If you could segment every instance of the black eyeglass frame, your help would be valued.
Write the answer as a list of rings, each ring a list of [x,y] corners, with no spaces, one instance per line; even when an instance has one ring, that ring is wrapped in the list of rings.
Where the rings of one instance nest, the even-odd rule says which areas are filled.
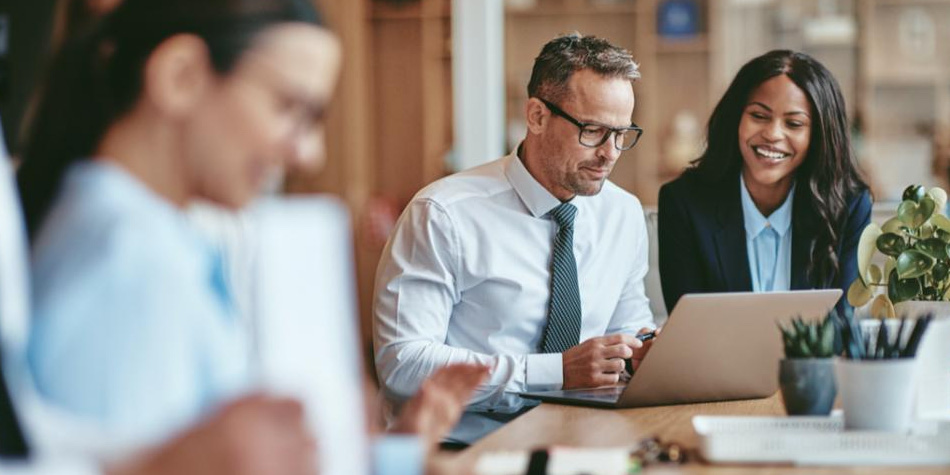
[[[614,128],[603,124],[591,122],[583,122],[578,120],[564,111],[556,105],[542,98],[538,98],[552,113],[563,118],[579,128],[578,140],[581,145],[590,148],[596,148],[601,146],[611,137],[615,137],[614,142],[614,147],[621,151],[626,151],[631,149],[639,142],[644,130],[635,123],[631,121],[631,127]],[[607,129],[608,130],[596,145],[587,144],[583,142],[583,135],[585,128],[591,126]],[[637,133],[629,147],[624,148],[617,145],[616,138],[631,131]]]

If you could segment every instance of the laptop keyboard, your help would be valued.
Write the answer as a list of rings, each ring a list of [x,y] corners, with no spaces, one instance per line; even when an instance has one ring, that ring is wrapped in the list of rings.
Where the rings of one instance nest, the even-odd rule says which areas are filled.
[[[625,388],[622,386],[613,386],[608,387],[589,389],[565,390],[563,392],[564,396],[580,398],[605,402],[616,402],[619,398]]]

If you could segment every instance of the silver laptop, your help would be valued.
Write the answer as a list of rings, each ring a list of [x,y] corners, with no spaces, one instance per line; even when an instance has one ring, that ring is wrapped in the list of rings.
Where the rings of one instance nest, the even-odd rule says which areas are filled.
[[[523,398],[566,404],[621,408],[758,398],[772,396],[778,390],[778,364],[783,352],[781,334],[775,323],[797,316],[810,319],[823,317],[838,301],[843,291],[839,289],[760,293],[720,293],[684,295],[677,304],[658,338],[636,372],[627,385],[602,388],[520,393]]]

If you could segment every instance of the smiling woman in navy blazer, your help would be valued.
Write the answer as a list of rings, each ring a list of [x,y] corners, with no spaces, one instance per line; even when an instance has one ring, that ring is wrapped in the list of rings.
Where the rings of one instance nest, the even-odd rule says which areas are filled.
[[[862,230],[870,222],[871,196],[859,173],[851,147],[845,104],[837,81],[823,65],[805,54],[789,51],[773,51],[754,59],[743,66],[714,110],[708,125],[706,150],[683,175],[662,187],[659,199],[659,250],[662,287],[668,310],[686,293],[741,291],[772,291],[819,288],[846,288],[857,277],[856,248]],[[846,305],[843,297],[838,309]]]

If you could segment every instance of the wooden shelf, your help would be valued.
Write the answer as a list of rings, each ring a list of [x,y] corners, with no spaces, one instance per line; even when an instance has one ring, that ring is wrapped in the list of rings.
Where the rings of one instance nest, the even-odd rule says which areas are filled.
[[[675,39],[664,39],[660,36],[657,41],[657,54],[700,54],[709,52],[709,42],[706,34],[701,34],[691,38]]]
[[[905,0],[876,0],[876,5],[880,7],[902,7],[928,5],[935,5],[946,6],[947,4],[946,0],[915,0],[911,1]]]
[[[843,50],[852,49],[856,50],[858,46],[857,42],[842,42],[823,41],[819,42],[805,42],[804,45],[808,50]]]
[[[638,4],[618,4],[620,5],[606,4],[601,5],[593,4],[586,7],[570,6],[550,6],[526,8],[506,8],[506,15],[518,17],[552,17],[575,16],[620,15],[636,15],[639,11]]]
[[[388,2],[376,1],[371,2],[371,19],[376,20],[412,20],[435,19],[448,19],[450,16],[450,8],[439,8],[434,10],[431,8],[423,8],[422,2],[418,0],[416,1],[409,1],[400,5]]]
[[[876,87],[936,87],[942,85],[950,85],[950,76],[940,72],[917,74],[909,74],[904,72],[899,74],[888,73],[871,74],[867,79],[869,85]]]

